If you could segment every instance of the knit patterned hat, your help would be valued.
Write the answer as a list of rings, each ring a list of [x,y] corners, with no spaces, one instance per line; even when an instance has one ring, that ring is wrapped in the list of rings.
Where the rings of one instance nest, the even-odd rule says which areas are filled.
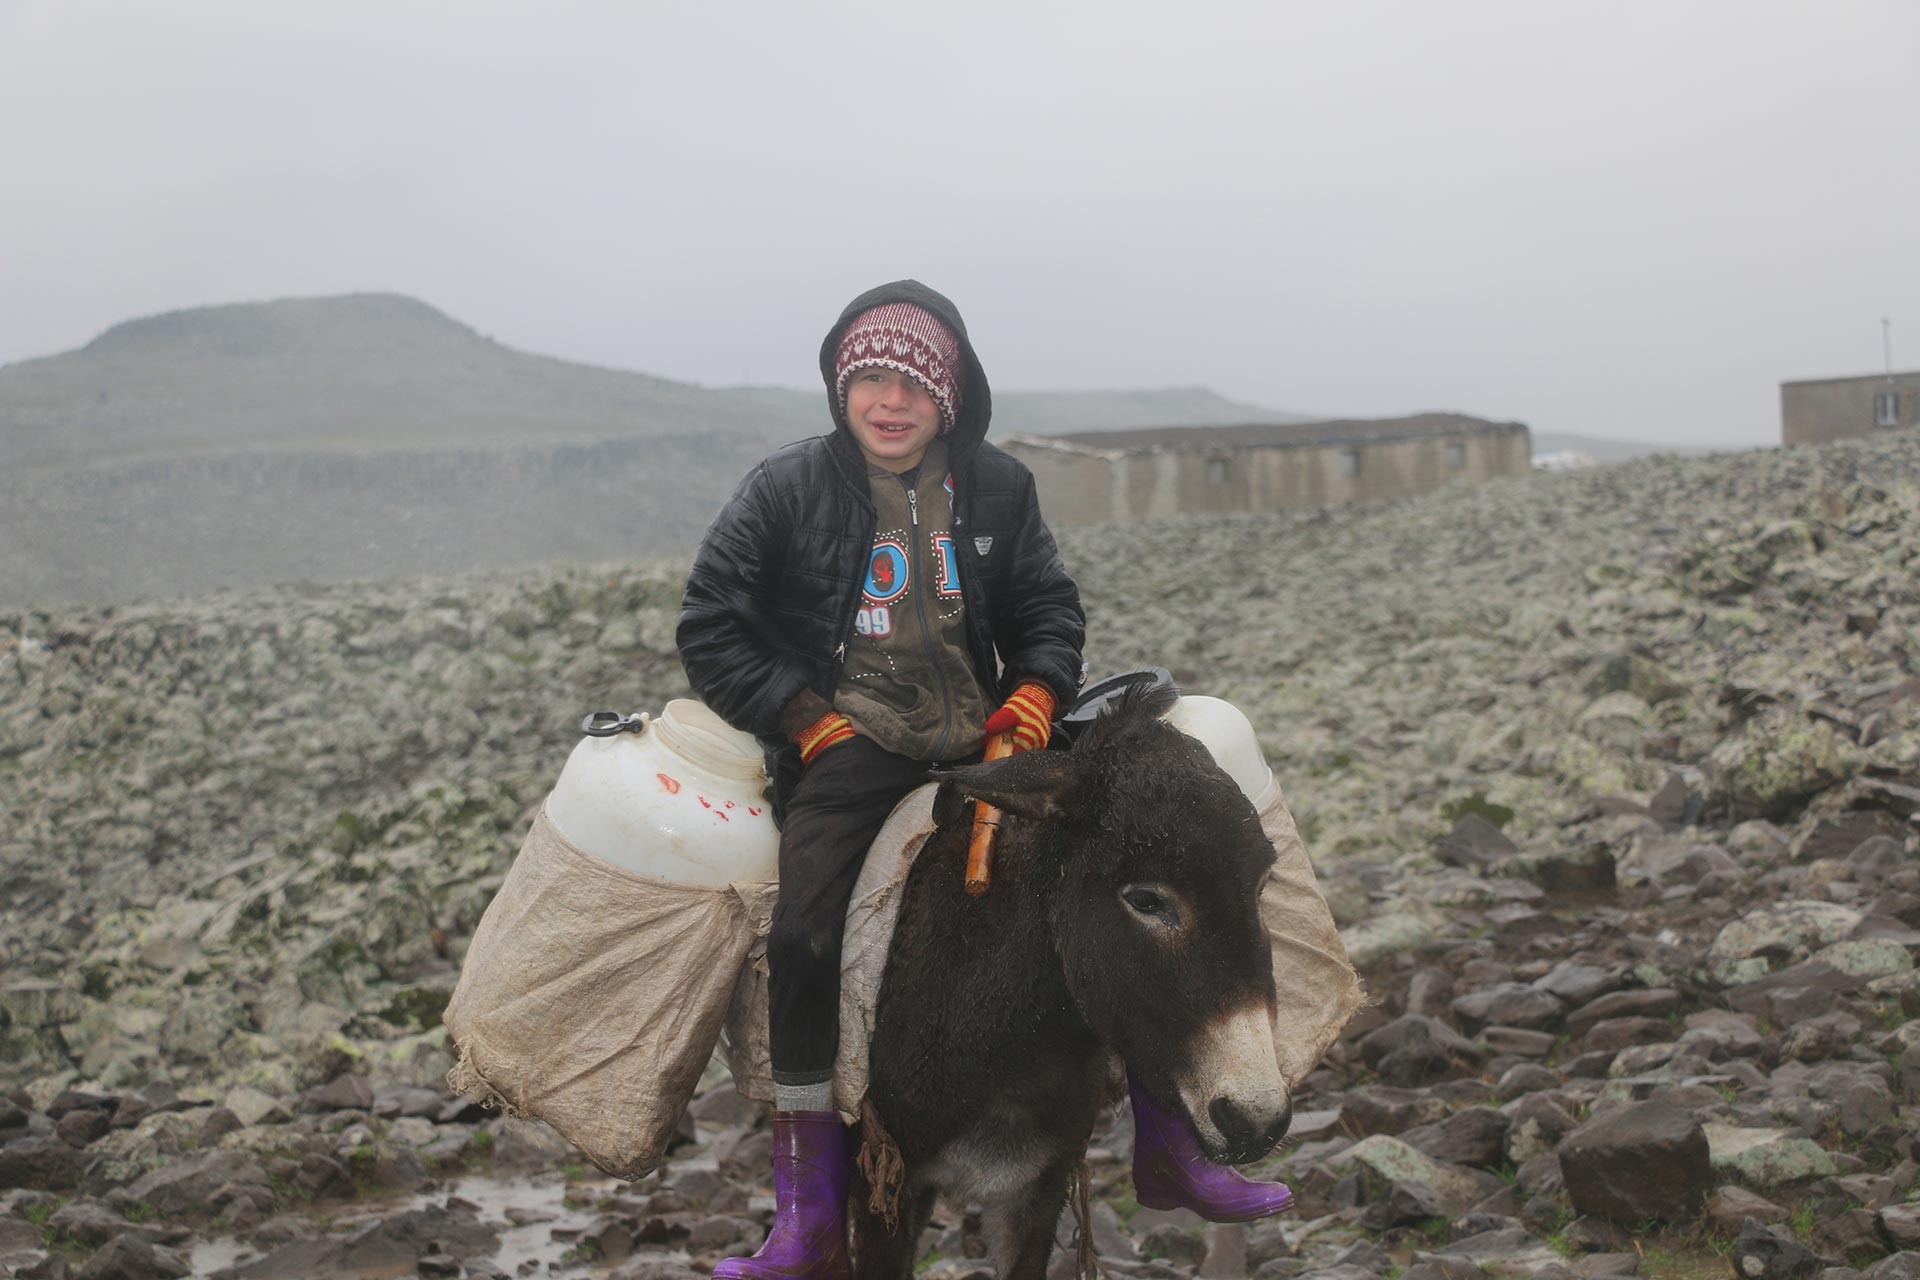
[[[950,330],[932,313],[912,303],[886,303],[863,312],[852,321],[842,335],[836,355],[836,397],[844,419],[849,381],[856,370],[879,365],[908,375],[923,386],[939,408],[942,433],[952,429],[964,386],[964,369],[959,344]]]

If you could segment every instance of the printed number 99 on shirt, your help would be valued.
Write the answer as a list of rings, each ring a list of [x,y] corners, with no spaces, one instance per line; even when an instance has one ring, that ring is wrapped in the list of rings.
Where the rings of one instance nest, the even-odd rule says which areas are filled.
[[[860,608],[856,614],[855,627],[858,635],[881,638],[891,635],[893,630],[890,607],[877,605]]]

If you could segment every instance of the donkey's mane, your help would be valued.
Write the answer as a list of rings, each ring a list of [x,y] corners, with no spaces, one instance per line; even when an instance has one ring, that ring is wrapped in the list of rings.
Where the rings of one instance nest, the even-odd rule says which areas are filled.
[[[1110,749],[1117,743],[1155,733],[1162,717],[1173,708],[1180,696],[1179,690],[1170,684],[1162,686],[1136,684],[1124,690],[1114,705],[1101,712],[1076,745],[1089,752],[1100,752]]]

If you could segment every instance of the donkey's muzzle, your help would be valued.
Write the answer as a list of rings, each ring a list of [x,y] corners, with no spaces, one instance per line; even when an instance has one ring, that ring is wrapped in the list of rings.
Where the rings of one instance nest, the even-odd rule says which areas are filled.
[[[1220,1157],[1223,1163],[1239,1164],[1262,1158],[1285,1136],[1292,1119],[1290,1103],[1283,1098],[1277,1108],[1248,1107],[1230,1097],[1222,1096],[1213,1099],[1208,1107],[1208,1114],[1225,1147]]]

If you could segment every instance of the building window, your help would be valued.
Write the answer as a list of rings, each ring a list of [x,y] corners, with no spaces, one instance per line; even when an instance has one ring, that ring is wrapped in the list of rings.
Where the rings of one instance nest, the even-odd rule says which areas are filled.
[[[1464,442],[1456,441],[1449,441],[1446,445],[1446,460],[1449,470],[1461,470],[1467,465],[1467,449]]]
[[[1875,423],[1880,426],[1890,427],[1899,425],[1900,417],[1900,394],[1895,391],[1877,392],[1874,398]]]
[[[1361,450],[1356,447],[1342,448],[1339,453],[1340,474],[1345,478],[1351,479],[1358,478],[1361,473]]]
[[[1221,457],[1207,459],[1206,472],[1208,483],[1215,485],[1224,484],[1228,481],[1230,474],[1230,465],[1228,459]]]

